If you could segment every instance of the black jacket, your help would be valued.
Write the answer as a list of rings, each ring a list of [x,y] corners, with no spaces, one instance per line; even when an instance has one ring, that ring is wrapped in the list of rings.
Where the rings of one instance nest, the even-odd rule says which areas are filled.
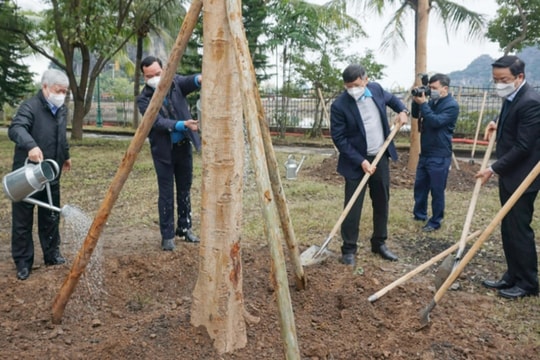
[[[498,121],[497,129],[498,133],[496,148],[496,155],[498,160],[492,164],[492,168],[499,176],[499,180],[508,191],[513,192],[532,169],[540,159],[540,94],[533,89],[527,82],[521,88],[511,103],[506,116]],[[540,177],[537,177],[527,191],[536,191],[540,190]]]
[[[53,115],[41,89],[37,94],[31,98],[23,102],[20,106],[8,129],[8,137],[16,144],[13,161],[13,170],[22,167],[28,155],[28,151],[37,146],[41,149],[44,159],[50,159],[55,160],[61,169],[64,162],[70,158],[69,150],[69,146],[66,135],[67,117],[67,109],[65,105],[59,108],[55,116]]]
[[[177,121],[184,121],[192,118],[186,98],[188,94],[200,89],[195,80],[198,75],[191,75],[187,76],[175,75],[168,93],[166,97],[172,106],[167,114],[163,106],[158,114],[156,119],[148,136],[152,154],[154,159],[159,160],[167,164],[171,163],[171,151],[172,147],[171,136],[171,132],[174,131]],[[154,93],[154,89],[145,85],[137,99],[137,104],[140,112],[144,115]],[[186,128],[186,134],[191,139],[195,138],[199,141],[193,144],[198,151],[200,147],[200,141],[197,134],[193,134],[192,130]],[[188,135],[187,132],[192,132]]]

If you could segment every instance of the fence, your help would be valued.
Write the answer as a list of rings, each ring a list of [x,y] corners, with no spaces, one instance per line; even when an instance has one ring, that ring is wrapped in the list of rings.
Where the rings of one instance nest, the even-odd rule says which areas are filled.
[[[285,132],[305,132],[318,125],[323,133],[327,133],[329,126],[329,109],[334,99],[325,99],[324,109],[319,98],[311,92],[311,94],[301,98],[290,98],[278,96],[266,96],[261,99],[265,112],[265,118],[271,128],[276,129],[281,129]],[[460,105],[460,111],[455,132],[458,137],[469,137],[474,136],[481,109],[483,108],[482,128],[498,114],[501,106],[501,99],[495,95],[493,89],[489,88],[467,87],[451,87],[450,90]],[[133,107],[131,103],[125,104],[102,100],[101,105],[102,120],[104,125],[131,126]],[[84,124],[95,124],[97,113],[97,102],[95,100],[91,110]],[[409,108],[412,100],[408,91],[394,91],[395,95],[407,104]],[[393,112],[389,110],[389,119],[393,119]],[[198,117],[195,107],[193,113],[194,118]],[[534,87],[539,92],[540,87]]]

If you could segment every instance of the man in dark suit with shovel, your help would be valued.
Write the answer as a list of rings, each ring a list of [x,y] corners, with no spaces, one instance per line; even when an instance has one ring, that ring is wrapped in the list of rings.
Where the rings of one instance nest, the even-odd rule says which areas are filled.
[[[389,208],[389,169],[388,156],[397,159],[397,154],[393,142],[389,145],[376,167],[371,164],[381,149],[390,132],[386,111],[388,106],[398,114],[398,121],[402,124],[407,123],[409,113],[405,105],[395,96],[384,90],[378,83],[369,82],[365,69],[360,65],[354,64],[348,66],[343,72],[342,76],[346,90],[335,100],[331,107],[331,133],[333,141],[339,151],[337,170],[345,179],[345,205],[349,202],[362,179],[368,173],[370,177],[368,182],[373,209],[373,233],[370,240],[372,252],[387,260],[395,261],[399,258],[386,247],[388,214]],[[362,206],[366,189],[362,190],[345,218],[341,227],[341,234],[343,241],[341,263],[354,266],[357,247]]]
[[[540,95],[525,80],[525,65],[522,60],[515,56],[504,56],[492,63],[492,75],[497,93],[504,100],[498,122],[491,122],[486,129],[486,137],[496,136],[496,152],[497,160],[489,168],[479,172],[475,177],[482,178],[483,184],[494,174],[499,175],[499,195],[501,204],[505,204],[519,185],[540,159]],[[484,280],[483,285],[488,288],[496,289],[501,297],[513,299],[532,295],[537,296],[539,292],[538,265],[534,231],[531,226],[535,202],[540,186],[540,179],[537,178],[503,219],[501,225],[502,243],[507,265],[507,270],[500,280]]]

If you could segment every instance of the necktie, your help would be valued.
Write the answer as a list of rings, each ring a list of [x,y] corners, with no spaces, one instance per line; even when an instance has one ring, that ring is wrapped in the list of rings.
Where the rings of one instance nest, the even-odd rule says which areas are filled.
[[[503,124],[505,120],[508,113],[508,111],[511,105],[511,101],[507,100],[506,99],[503,103],[501,111],[499,117],[499,119],[497,127],[497,134],[496,141],[500,138],[502,131]]]

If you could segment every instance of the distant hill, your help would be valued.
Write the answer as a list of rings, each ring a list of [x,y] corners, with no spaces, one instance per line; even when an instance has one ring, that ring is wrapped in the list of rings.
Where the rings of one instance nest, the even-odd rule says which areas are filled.
[[[487,87],[491,86],[491,65],[495,59],[487,55],[481,55],[470,63],[464,70],[452,72],[448,74],[451,80],[451,86]],[[540,49],[535,47],[529,47],[516,54],[526,63],[525,73],[527,81],[534,86],[540,86]]]

